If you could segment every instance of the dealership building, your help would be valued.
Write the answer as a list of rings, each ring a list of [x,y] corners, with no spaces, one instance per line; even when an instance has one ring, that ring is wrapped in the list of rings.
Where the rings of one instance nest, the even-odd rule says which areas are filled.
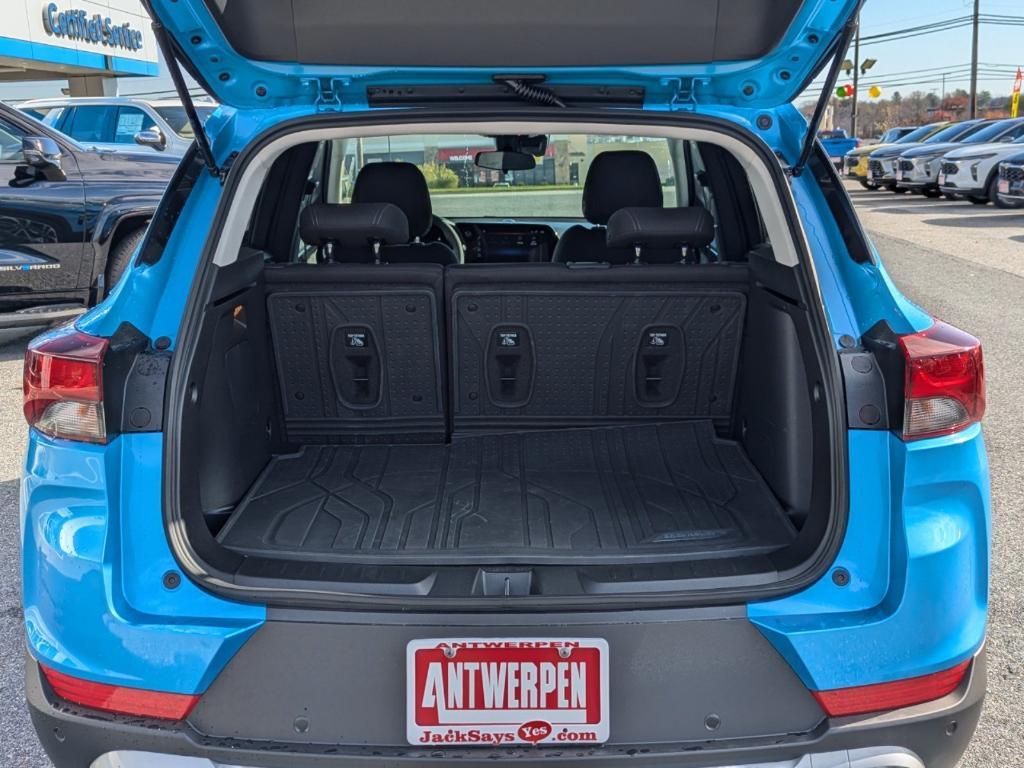
[[[117,78],[129,76],[153,76],[158,74],[157,48],[148,17],[139,0],[1,0],[3,8],[0,30],[0,82],[54,80],[66,80],[69,96],[94,96],[115,95]]]

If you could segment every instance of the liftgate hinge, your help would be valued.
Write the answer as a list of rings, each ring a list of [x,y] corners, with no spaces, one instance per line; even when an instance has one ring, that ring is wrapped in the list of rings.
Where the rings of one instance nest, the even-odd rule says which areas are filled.
[[[322,77],[305,79],[302,84],[316,93],[315,105],[318,112],[333,111],[341,111],[343,107],[342,95],[345,89],[351,85],[351,78],[334,78]]]
[[[697,103],[696,92],[698,88],[705,85],[709,82],[707,78],[690,77],[684,78],[678,77],[662,78],[660,84],[669,90],[671,94],[668,101],[669,109],[673,111],[680,110],[687,110],[692,111],[696,109]]]

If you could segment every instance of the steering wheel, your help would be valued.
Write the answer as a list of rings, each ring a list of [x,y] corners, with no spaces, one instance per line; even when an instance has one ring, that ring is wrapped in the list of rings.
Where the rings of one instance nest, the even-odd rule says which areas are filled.
[[[457,257],[457,261],[460,265],[465,262],[465,246],[459,233],[453,222],[447,219],[434,215],[432,228],[424,239],[428,241],[438,241],[443,242],[452,248]],[[438,235],[435,239],[435,234]]]

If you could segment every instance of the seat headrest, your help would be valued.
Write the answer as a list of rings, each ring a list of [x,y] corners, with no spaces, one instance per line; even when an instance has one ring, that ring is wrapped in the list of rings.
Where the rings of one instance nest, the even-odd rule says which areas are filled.
[[[421,237],[427,234],[433,223],[431,200],[426,179],[418,167],[408,162],[383,162],[366,165],[360,170],[356,178],[351,199],[353,203],[391,203],[401,209],[407,217],[410,237]]]
[[[623,208],[612,215],[608,222],[606,242],[609,248],[639,247],[643,249],[657,249],[681,251],[684,247],[701,248],[714,241],[715,230],[713,217],[705,208],[695,206],[674,208],[648,207],[635,207]]]
[[[584,217],[593,224],[604,225],[617,210],[627,207],[659,207],[664,203],[660,176],[655,162],[649,154],[636,150],[602,152],[593,158],[585,180],[582,203]]]
[[[306,206],[301,212],[299,225],[301,240],[310,245],[321,246],[330,242],[342,248],[359,248],[375,243],[382,245],[403,244],[409,241],[408,221],[400,208],[390,203],[359,203],[345,204],[317,203]]]

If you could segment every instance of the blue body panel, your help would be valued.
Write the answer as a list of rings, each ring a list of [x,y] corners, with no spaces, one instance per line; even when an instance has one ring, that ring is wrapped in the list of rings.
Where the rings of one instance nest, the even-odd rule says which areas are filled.
[[[804,592],[783,599],[749,606],[748,614],[812,690],[827,690],[915,677],[947,669],[973,656],[983,644],[986,628],[990,531],[988,467],[979,424],[959,434],[907,444],[885,431],[850,431],[851,510],[846,536],[833,568],[845,568],[851,576],[848,586],[840,587],[828,576]]]
[[[235,603],[202,591],[186,580],[171,593],[162,586],[162,573],[176,568],[164,531],[161,488],[162,434],[121,435],[104,447],[48,439],[32,431],[23,486],[25,612],[32,655],[68,673],[96,680],[185,693],[202,692],[266,616],[263,607]],[[839,588],[828,575],[807,590],[787,598],[749,606],[749,616],[812,689],[871,684],[936,671],[970,656],[983,642],[986,612],[989,517],[987,466],[980,428],[974,427],[958,435],[906,444],[887,432],[848,433],[851,499],[847,532],[836,563],[852,574],[850,586]],[[130,322],[151,338],[166,336],[175,347],[183,310],[222,192],[220,181],[204,173],[189,198],[161,258],[155,265],[133,265],[106,302],[78,320],[80,330],[110,337],[122,322]],[[928,328],[932,320],[897,292],[881,264],[855,264],[819,190],[805,175],[791,182],[833,337],[860,336],[882,318],[899,334]],[[793,163],[807,127],[800,113],[788,104],[774,109],[704,105],[699,113],[740,124]],[[207,124],[216,157],[222,161],[277,123],[315,113],[309,101],[270,109],[220,110]],[[756,127],[756,117],[767,112],[774,118],[767,131]],[[186,4],[160,3],[171,14],[187,11]]]
[[[182,693],[204,692],[218,672],[265,619],[264,607],[234,603],[211,595],[184,578],[174,591],[163,587],[163,575],[178,568],[168,546],[162,519],[162,433],[120,436],[104,447],[47,438],[32,430],[21,491],[24,604],[29,651],[37,660],[68,674],[100,682]]]

